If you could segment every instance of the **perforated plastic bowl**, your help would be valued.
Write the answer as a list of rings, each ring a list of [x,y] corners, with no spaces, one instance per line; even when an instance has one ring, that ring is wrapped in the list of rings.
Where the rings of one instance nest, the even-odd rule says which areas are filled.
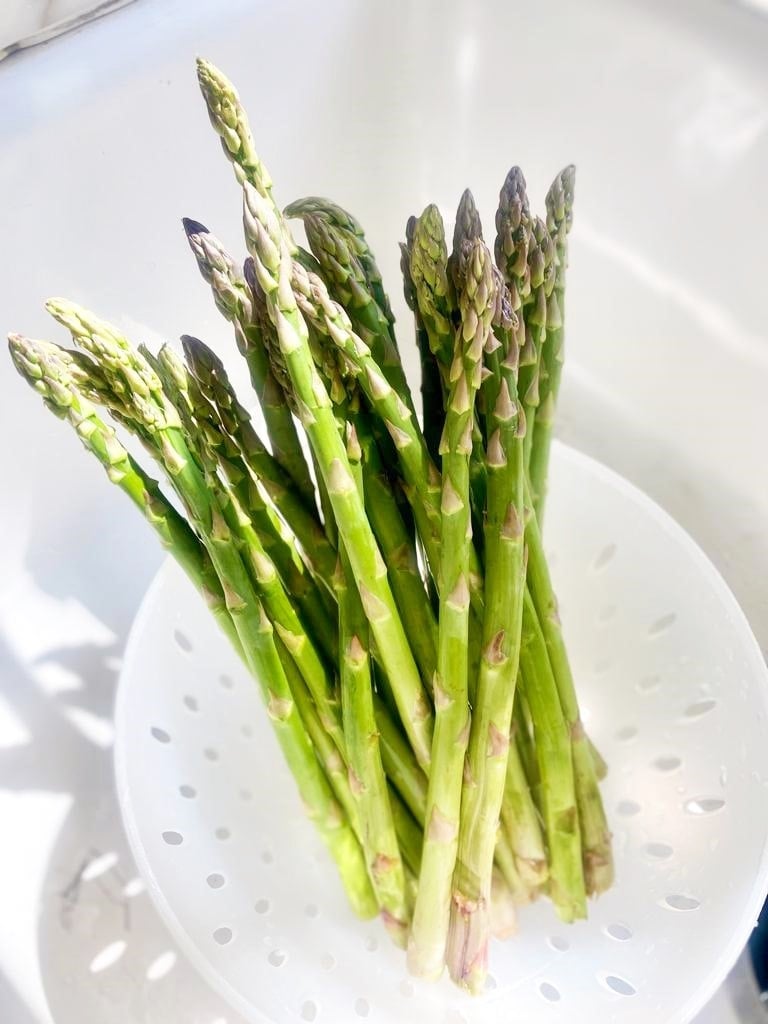
[[[684,1022],[690,1020],[722,981],[755,924],[766,887],[768,818],[767,672],[742,612],[716,571],[685,533],[642,493],[596,462],[559,445],[554,454],[546,533],[568,644],[589,731],[611,765],[603,790],[615,839],[617,879],[615,889],[592,905],[589,921],[564,927],[545,901],[521,911],[517,938],[493,945],[489,992],[474,1001],[443,981],[438,986],[415,982],[406,976],[403,954],[391,947],[378,922],[359,923],[348,909],[333,867],[305,817],[254,687],[192,588],[170,562],[162,569],[143,603],[129,642],[117,706],[117,774],[123,813],[134,853],[162,916],[203,975],[251,1021],[312,1021],[351,1024],[405,1020],[428,1024],[489,1024],[501,1021],[570,1021]]]

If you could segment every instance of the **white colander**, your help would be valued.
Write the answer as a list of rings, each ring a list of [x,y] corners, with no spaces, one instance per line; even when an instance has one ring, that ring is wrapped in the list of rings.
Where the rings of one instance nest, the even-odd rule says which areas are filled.
[[[444,981],[434,986],[407,978],[403,954],[391,946],[379,922],[361,923],[350,913],[330,859],[303,814],[292,779],[284,766],[256,689],[181,572],[169,563],[160,571],[141,608],[128,645],[117,705],[117,773],[121,803],[132,849],[161,914],[202,974],[250,1021],[285,1022],[464,1024],[621,1021],[660,1024],[689,1021],[723,980],[756,922],[768,881],[768,752],[765,718],[768,707],[768,672],[743,615],[718,573],[684,532],[649,499],[615,474],[570,448],[555,447],[546,531],[569,649],[589,732],[611,765],[603,790],[616,847],[616,888],[590,906],[589,921],[565,927],[545,900],[520,912],[518,937],[492,945],[488,991],[474,1000]]]

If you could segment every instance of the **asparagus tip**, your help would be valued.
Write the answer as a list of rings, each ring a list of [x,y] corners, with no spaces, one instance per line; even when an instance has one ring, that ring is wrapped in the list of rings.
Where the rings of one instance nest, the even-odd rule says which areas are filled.
[[[183,217],[182,222],[184,230],[188,238],[192,236],[210,233],[208,228],[200,222],[187,217]]]

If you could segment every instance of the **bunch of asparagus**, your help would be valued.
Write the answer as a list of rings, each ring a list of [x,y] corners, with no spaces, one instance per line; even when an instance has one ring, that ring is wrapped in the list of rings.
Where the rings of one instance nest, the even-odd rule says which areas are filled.
[[[454,981],[475,993],[485,986],[489,937],[513,930],[515,906],[546,893],[565,922],[586,916],[586,898],[604,891],[613,881],[610,837],[597,784],[606,767],[584,732],[541,538],[552,425],[563,360],[563,306],[574,180],[572,166],[559,173],[546,196],[546,219],[531,215],[523,172],[513,167],[501,188],[493,256],[483,239],[480,218],[469,190],[460,199],[450,254],[436,205],[409,220],[401,249],[406,301],[413,312],[422,373],[420,418],[402,366],[389,299],[363,229],[346,210],[321,198],[302,199],[279,211],[235,89],[217,69],[201,59],[197,71],[208,113],[242,189],[247,257],[242,268],[202,223],[184,219],[187,240],[219,311],[230,321],[263,414],[269,444],[261,440],[220,359],[200,339],[183,336],[183,358],[167,344],[156,354],[132,345],[118,329],[71,302],[53,299],[46,308],[71,334],[76,349],[10,335],[14,364],[52,411],[70,424],[187,573],[260,686],[269,716],[306,808],[331,853],[352,906],[363,918],[379,914],[416,975],[437,978],[446,964]],[[179,500],[175,505],[102,417],[101,409],[142,444]],[[296,243],[289,220],[302,220],[310,251]]]

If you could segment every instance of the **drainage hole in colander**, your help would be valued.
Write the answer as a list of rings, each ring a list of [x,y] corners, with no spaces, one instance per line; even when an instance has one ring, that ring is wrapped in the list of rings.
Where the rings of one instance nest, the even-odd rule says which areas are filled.
[[[225,689],[231,690],[234,685],[234,681],[231,676],[225,673],[221,673],[219,677],[219,682],[221,686]]]
[[[674,850],[672,846],[666,843],[660,842],[649,842],[644,846],[645,853],[652,858],[661,860],[670,858],[673,854]]]
[[[615,616],[617,611],[617,606],[614,604],[603,606],[598,613],[598,624],[604,624],[612,620]]]
[[[489,973],[487,976],[485,986],[486,991],[491,991],[497,988],[497,982],[495,976]]]
[[[271,905],[269,899],[262,898],[257,901],[254,906],[256,913],[261,914],[266,914],[270,909]]]
[[[725,807],[725,800],[720,798],[713,798],[701,797],[688,800],[683,806],[686,813],[696,816],[703,816],[713,814],[721,810]]]
[[[627,799],[619,802],[616,808],[618,814],[623,817],[632,817],[637,815],[641,810],[641,806],[635,801]]]
[[[186,784],[179,785],[179,791],[180,795],[186,799],[191,799],[195,797],[197,792],[195,788],[190,785]]]
[[[183,837],[181,833],[171,830],[162,832],[162,838],[167,845],[176,846],[183,844]]]
[[[600,571],[606,567],[612,560],[616,554],[617,548],[615,544],[609,544],[603,548],[593,561],[592,567],[593,571]]]
[[[659,636],[668,631],[673,626],[677,619],[676,613],[668,613],[653,622],[648,629],[648,635],[652,637]]]
[[[204,749],[203,754],[206,759],[211,762],[217,762],[220,757],[219,752],[214,748],[209,747]]]
[[[633,996],[637,993],[635,987],[627,980],[618,976],[612,975],[606,975],[601,978],[602,983],[611,991],[622,996]]]
[[[319,915],[319,908],[316,904],[310,903],[305,906],[304,910],[305,916],[311,919],[317,918]]]
[[[148,981],[153,982],[157,981],[168,975],[175,965],[178,957],[174,951],[168,950],[157,957],[151,962],[146,971],[145,976]]]
[[[261,854],[261,859],[262,863],[266,864],[270,864],[274,861],[274,857],[272,852],[268,849],[264,849]]]
[[[638,729],[634,726],[628,725],[619,729],[615,734],[616,740],[620,742],[629,742],[638,736]]]
[[[233,933],[231,928],[224,926],[216,929],[213,933],[214,941],[221,946],[229,944],[233,938]]]
[[[657,758],[652,762],[652,766],[658,771],[665,773],[670,773],[678,769],[682,766],[682,760],[676,756],[671,755],[667,756],[661,756]]]
[[[684,712],[684,718],[690,720],[695,720],[700,718],[714,710],[717,705],[717,700],[711,698],[698,701],[688,706]]]
[[[246,802],[253,800],[253,792],[248,789],[241,789],[239,792],[240,799]]]
[[[270,965],[276,968],[283,966],[287,959],[287,953],[281,949],[273,949],[268,955],[267,959]]]
[[[208,885],[211,889],[221,889],[225,884],[225,879],[223,875],[219,873],[212,873],[207,876],[206,881]]]
[[[225,827],[220,827],[215,830],[215,837],[221,841],[225,841],[230,838],[231,834],[229,829]]]
[[[539,986],[539,991],[542,997],[547,1001],[551,1003],[555,1003],[561,1001],[561,995],[558,989],[550,983],[546,982],[542,982]]]
[[[670,894],[665,897],[661,904],[664,908],[679,912],[691,912],[700,908],[700,901],[693,897],[682,894]]]
[[[175,641],[180,650],[186,653],[191,653],[193,649],[193,646],[190,640],[184,632],[179,629],[175,629],[173,635]]]
[[[127,943],[123,940],[116,940],[106,946],[94,957],[89,966],[91,973],[99,973],[114,965],[123,955],[127,947]]]
[[[594,663],[593,670],[594,674],[598,675],[606,673],[612,667],[612,661],[608,658],[603,658],[598,660]]]
[[[171,738],[168,732],[161,728],[156,726],[150,728],[150,732],[153,738],[160,743],[165,744],[170,743]]]
[[[360,997],[355,1000],[354,1007],[354,1011],[357,1016],[363,1018],[369,1017],[370,1009],[370,1005],[366,999]]]
[[[550,936],[547,940],[549,947],[558,952],[565,952],[569,950],[570,946],[569,941],[560,936]]]
[[[301,1010],[301,1016],[302,1020],[310,1022],[315,1021],[317,1016],[317,1006],[314,1001],[308,1000],[303,1003]]]
[[[365,943],[365,947],[367,951],[371,952],[375,952],[379,947],[379,943],[377,937],[371,936],[366,939]]]
[[[241,726],[241,734],[244,738],[248,739],[252,738],[254,734],[253,729],[251,725],[246,723]]]
[[[651,674],[641,678],[637,684],[637,689],[640,693],[647,694],[654,692],[660,688],[661,684],[661,676],[658,674]]]
[[[322,954],[320,961],[321,968],[326,971],[330,971],[334,969],[337,962],[335,957],[330,952],[326,952]]]
[[[619,922],[608,925],[605,929],[605,933],[611,938],[622,943],[629,940],[634,936],[632,930],[627,926]]]
[[[186,708],[191,712],[197,712],[199,709],[199,705],[197,700],[194,696],[190,695],[185,695],[183,698],[183,703]]]

